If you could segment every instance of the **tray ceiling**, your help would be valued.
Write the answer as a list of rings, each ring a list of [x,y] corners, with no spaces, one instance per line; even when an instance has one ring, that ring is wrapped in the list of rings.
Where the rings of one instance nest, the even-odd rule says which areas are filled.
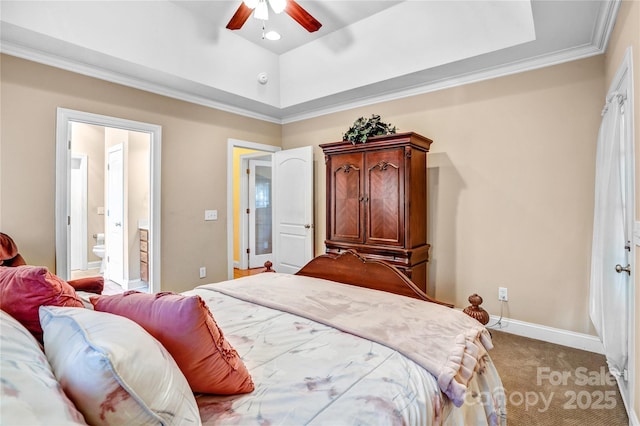
[[[324,25],[318,32],[308,33],[287,15],[271,13],[264,27],[280,32],[283,38],[276,42],[262,39],[262,22],[250,17],[241,30],[229,31],[224,27],[240,3],[236,1],[20,1],[3,0],[0,4],[0,50],[5,53],[168,96],[273,122],[286,123],[370,103],[403,97],[573,60],[603,53],[619,7],[619,1],[568,0],[498,1],[471,0],[449,1],[356,1],[298,0],[299,4]],[[266,85],[258,82],[258,75],[264,73],[268,78]]]

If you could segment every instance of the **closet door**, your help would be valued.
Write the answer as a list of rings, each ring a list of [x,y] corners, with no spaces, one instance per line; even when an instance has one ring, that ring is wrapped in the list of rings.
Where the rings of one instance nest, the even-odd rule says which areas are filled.
[[[391,149],[367,152],[365,165],[366,171],[366,194],[365,198],[367,227],[367,237],[365,243],[370,244],[404,246],[405,215],[404,160],[404,149],[400,147]]]
[[[364,239],[364,190],[363,153],[356,153],[338,154],[330,156],[327,170],[328,174],[327,181],[329,185],[328,189],[331,193],[329,197],[328,218],[329,240],[352,243],[362,243]]]

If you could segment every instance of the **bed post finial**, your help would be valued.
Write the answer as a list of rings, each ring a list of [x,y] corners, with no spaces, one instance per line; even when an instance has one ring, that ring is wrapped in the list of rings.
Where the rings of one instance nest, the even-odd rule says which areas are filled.
[[[488,312],[484,309],[479,306],[483,301],[482,297],[475,293],[468,297],[468,300],[472,305],[467,307],[462,311],[466,314],[477,320],[484,325],[488,323],[490,318]]]
[[[262,272],[276,272],[276,271],[272,269],[273,264],[271,261],[267,260],[264,264],[265,270]]]

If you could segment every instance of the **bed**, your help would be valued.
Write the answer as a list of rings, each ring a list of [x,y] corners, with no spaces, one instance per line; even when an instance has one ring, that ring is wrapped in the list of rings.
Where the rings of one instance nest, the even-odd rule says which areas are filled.
[[[148,294],[133,292],[110,296],[82,294],[42,267],[0,268],[0,286],[4,295],[0,321],[2,353],[1,422],[16,424],[99,424],[314,425],[506,425],[505,395],[499,376],[487,352],[491,347],[490,335],[481,323],[450,306],[427,296],[398,270],[382,262],[366,260],[350,250],[341,254],[318,256],[294,275],[267,273],[201,286],[181,294],[168,293]],[[40,299],[32,305],[35,291]],[[5,303],[12,294],[16,302]]]
[[[251,394],[230,396],[197,395],[197,400],[203,424],[228,425],[266,424],[273,425],[375,425],[420,425],[443,424],[461,425],[506,424],[504,393],[499,376],[486,350],[491,348],[489,333],[477,321],[426,295],[396,269],[382,262],[365,260],[351,250],[339,255],[323,255],[314,259],[295,275],[266,273],[220,283],[204,285],[186,293],[202,297],[214,314],[218,324],[242,358],[255,381],[255,390]]]

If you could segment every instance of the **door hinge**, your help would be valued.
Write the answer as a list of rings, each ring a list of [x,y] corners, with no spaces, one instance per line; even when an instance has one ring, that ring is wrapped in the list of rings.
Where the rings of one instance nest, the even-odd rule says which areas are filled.
[[[250,208],[247,208],[246,210],[246,214],[250,214]]]
[[[68,216],[68,225],[70,225],[71,219],[70,221],[70,216]]]
[[[246,170],[246,174],[250,175],[250,168],[247,168]]]
[[[69,140],[68,141],[68,149],[71,150],[71,142],[73,141]]]
[[[246,251],[247,254],[250,254],[250,248],[247,248]]]

